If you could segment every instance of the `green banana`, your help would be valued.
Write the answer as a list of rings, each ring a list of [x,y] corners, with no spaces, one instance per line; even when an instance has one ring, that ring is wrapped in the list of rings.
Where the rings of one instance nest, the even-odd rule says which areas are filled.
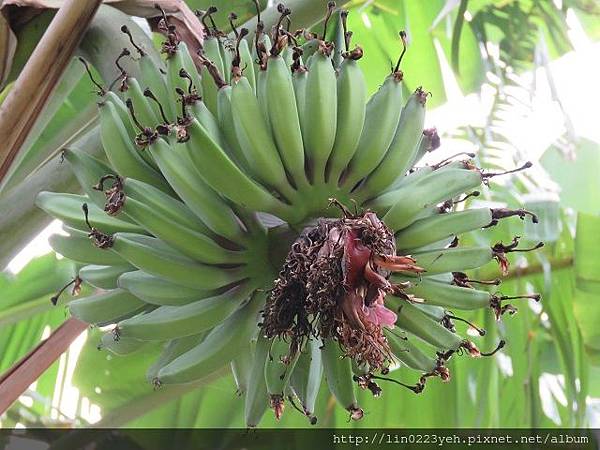
[[[393,139],[383,158],[377,167],[359,188],[356,194],[361,201],[372,197],[392,184],[397,177],[406,173],[419,147],[419,143],[421,139],[425,120],[425,105],[427,94],[419,88],[409,98],[401,113]]]
[[[398,200],[384,216],[383,220],[392,230],[397,231],[413,223],[426,207],[434,206],[439,203],[480,186],[482,182],[481,174],[477,170],[461,169],[450,169],[436,171],[396,191]]]
[[[221,143],[213,137],[213,132],[207,127],[207,132],[220,147],[227,151],[228,155],[235,163],[239,167],[247,174],[251,174],[250,166],[241,148],[237,137],[233,120],[231,105],[231,86],[227,85],[220,89],[217,95],[218,111],[218,118],[219,126],[223,131],[224,139],[220,139]],[[203,126],[205,124],[200,121]]]
[[[342,62],[337,83],[337,99],[338,105],[336,138],[328,164],[327,179],[330,184],[337,185],[341,175],[354,155],[359,143],[365,121],[367,89],[363,73],[356,60],[348,58]]]
[[[490,262],[494,258],[494,253],[490,247],[480,246],[475,247],[461,247],[447,248],[418,252],[414,252],[412,255],[415,260],[417,265],[425,270],[426,275],[432,275],[450,272],[458,272],[466,270],[478,268]]]
[[[62,151],[65,158],[71,166],[74,174],[85,194],[91,202],[99,208],[103,208],[106,201],[104,193],[93,188],[100,178],[106,175],[114,172],[111,167],[88,154],[82,151],[70,149],[66,149]]]
[[[397,311],[398,317],[396,322],[396,326],[408,332],[413,334],[429,344],[440,350],[456,350],[463,344],[464,340],[459,336],[446,328],[410,303],[402,300],[396,301],[391,302],[397,307]]]
[[[225,249],[208,236],[202,233],[167,218],[159,212],[134,198],[128,197],[122,209],[128,216],[143,226],[156,237],[188,257],[200,262],[210,264],[238,264],[246,260],[243,253]]]
[[[326,381],[329,389],[336,399],[339,404],[350,413],[351,420],[359,420],[363,417],[364,412],[358,405],[354,388],[352,372],[352,366],[350,358],[345,357],[338,343],[330,339],[325,339],[321,348],[322,362]]]
[[[49,237],[48,241],[53,250],[65,257],[84,264],[113,265],[118,265],[120,266],[128,264],[121,257],[111,252],[107,252],[94,246],[85,232],[78,231],[67,227],[65,230],[69,235],[54,234]]]
[[[135,270],[121,274],[117,281],[118,287],[128,290],[137,297],[148,303],[156,305],[173,306],[184,305],[205,298],[212,296],[212,291],[200,290],[191,288],[167,281],[139,270]]]
[[[118,356],[125,356],[136,352],[145,346],[146,342],[130,338],[115,339],[113,332],[107,332],[102,335],[100,344],[98,346],[98,350],[106,350]]]
[[[465,310],[471,310],[489,307],[493,296],[490,292],[452,285],[448,283],[437,281],[426,277],[416,281],[405,292],[411,294],[418,298],[425,300],[426,304],[436,305],[451,309],[455,308]]]
[[[267,110],[274,139],[285,167],[297,187],[307,187],[308,183],[305,171],[304,147],[301,128],[296,105],[296,101],[291,74],[282,56],[271,56],[268,61],[266,73],[266,88]]]
[[[257,426],[265,412],[269,404],[265,376],[265,366],[271,344],[271,341],[265,337],[262,333],[259,333],[254,354],[253,362],[248,381],[248,388],[246,392],[245,399],[244,416],[247,427],[253,428]]]
[[[210,111],[215,115],[217,115],[217,87],[207,69],[203,68],[201,72],[201,81],[203,100]],[[218,38],[211,36],[207,36],[202,45],[203,56],[214,63],[220,74],[224,74],[224,69]]]
[[[133,266],[126,264],[124,265],[86,265],[79,270],[78,275],[81,280],[97,288],[106,290],[113,289],[118,287],[118,278],[125,273],[136,270]]]
[[[267,185],[276,189],[289,200],[294,199],[296,195],[288,180],[278,151],[274,144],[267,126],[262,118],[257,100],[247,79],[243,77],[233,82],[231,101],[232,114],[238,141],[252,171],[258,175],[261,181]]]
[[[240,227],[239,221],[232,210],[200,176],[192,163],[188,153],[177,147],[173,149],[165,141],[157,140],[149,149],[164,175],[177,193],[191,211],[214,233],[239,243],[242,238],[243,231]]]
[[[128,178],[121,181],[122,187],[127,197],[132,198],[150,208],[167,219],[188,228],[197,230],[203,233],[209,233],[208,227],[183,203],[157,189],[153,186],[138,180]]]
[[[290,345],[283,339],[276,337],[271,340],[271,347],[265,365],[264,371],[270,406],[274,411],[276,419],[279,420],[283,413],[285,397],[284,393],[288,385],[298,359],[298,354],[294,355],[290,355]]]
[[[117,335],[143,340],[169,340],[199,333],[210,329],[219,324],[235,311],[248,297],[252,289],[245,285],[241,285],[233,288],[219,295],[209,298],[204,298],[188,304],[179,306],[161,306],[150,312],[127,319],[117,324]]]
[[[139,152],[144,150],[138,150],[128,136],[125,128],[113,104],[109,102],[105,102],[100,108],[101,134],[101,141],[108,159],[111,165],[121,177],[132,177],[151,184],[167,193],[171,193],[172,191],[162,176],[157,172],[140,156]]]
[[[85,219],[82,209],[82,205],[90,200],[85,196],[70,194],[56,193],[41,191],[36,198],[36,205],[51,216],[62,221],[67,226],[80,230],[88,230],[88,226]],[[103,232],[112,233],[121,231],[137,233],[145,233],[145,230],[136,224],[106,215],[101,209],[92,204],[88,205],[90,223]]]
[[[405,336],[399,337],[396,332],[385,328],[384,332],[394,356],[403,364],[412,369],[425,373],[429,373],[435,370],[437,366],[437,359],[427,355],[415,345]]]
[[[157,375],[157,384],[172,384],[187,383],[204,378],[230,362],[237,355],[237,350],[250,340],[257,323],[257,315],[264,304],[264,293],[255,295],[244,307],[239,309],[211,331],[201,343],[160,369]]]
[[[146,373],[146,378],[149,382],[154,383],[156,379],[159,370],[163,367],[171,362],[178,357],[195,347],[205,338],[207,333],[200,333],[193,335],[171,340],[165,346],[159,357],[148,369]]]
[[[99,326],[112,323],[122,317],[140,310],[145,306],[145,303],[127,291],[120,289],[114,289],[109,291],[77,299],[69,303],[68,307],[71,314],[81,320]]]
[[[245,348],[240,351],[238,356],[232,360],[230,364],[232,373],[236,386],[236,392],[238,396],[246,395],[249,385],[249,379],[254,360],[254,345],[251,341]]]
[[[453,212],[419,220],[413,223],[409,226],[399,231],[396,235],[396,244],[397,248],[406,251],[431,244],[463,233],[487,227],[492,223],[493,217],[493,211],[488,208],[476,208],[457,212]]]
[[[239,281],[245,277],[244,270],[239,268],[231,269],[225,269],[214,266],[200,264],[176,252],[158,239],[142,235],[130,233],[118,233],[113,236],[112,250],[136,267],[150,274],[187,287],[202,289],[216,289]]]
[[[392,141],[399,122],[401,110],[398,105],[403,103],[401,77],[396,74],[391,74],[379,89],[369,100],[366,106],[366,115],[362,134],[354,155],[343,177],[342,186],[347,190],[352,190],[357,183],[372,172],[382,160]]]
[[[283,203],[250,178],[239,169],[224,152],[210,137],[202,125],[194,119],[189,127],[190,139],[188,146],[193,145],[203,151],[190,151],[190,156],[193,163],[202,173],[206,182],[215,190],[239,205],[258,211],[270,212],[281,217],[292,219],[296,214],[290,206]],[[209,171],[201,169],[205,167],[212,167]]]
[[[330,49],[323,44],[319,51],[313,55],[306,82],[304,106],[304,121],[302,132],[304,138],[305,152],[310,172],[310,178],[314,184],[322,184],[325,180],[325,168],[335,142],[337,126],[337,81],[330,55]]]
[[[300,401],[305,414],[310,418],[312,424],[316,424],[315,409],[315,405],[322,380],[323,372],[323,365],[320,347],[321,341],[315,338],[309,340],[300,355],[291,376],[290,383],[293,389]]]

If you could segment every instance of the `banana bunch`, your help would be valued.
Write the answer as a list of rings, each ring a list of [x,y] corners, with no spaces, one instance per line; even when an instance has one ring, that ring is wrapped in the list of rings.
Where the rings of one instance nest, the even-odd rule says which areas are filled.
[[[468,159],[452,158],[430,166],[414,167],[423,155],[440,145],[435,129],[424,129],[427,92],[420,87],[405,100],[401,59],[369,99],[359,64],[363,49],[351,46],[352,33],[346,29],[347,11],[339,13],[339,49],[324,38],[336,4],[329,2],[322,35],[306,31],[290,32],[286,27],[291,11],[279,4],[280,19],[272,30],[265,30],[259,15],[255,37],[248,41],[248,30],[235,28],[235,15],[229,15],[233,33],[228,37],[213,22],[214,7],[199,14],[207,36],[197,53],[182,43],[177,29],[164,15],[158,26],[166,36],[159,64],[122,29],[134,49],[125,49],[115,62],[136,52],[141,75],[137,80],[122,70],[111,91],[92,79],[99,91],[100,134],[106,158],[97,159],[82,150],[66,149],[63,154],[81,185],[81,194],[41,192],[36,200],[39,207],[64,223],[64,233],[50,238],[54,250],[82,265],[77,280],[97,288],[96,294],[70,302],[70,314],[97,326],[113,325],[98,347],[125,356],[146,345],[159,345],[163,354],[148,368],[147,379],[156,386],[199,381],[225,366],[231,366],[239,394],[244,397],[247,426],[256,427],[269,406],[279,418],[288,402],[316,424],[315,405],[320,389],[327,389],[355,421],[364,415],[355,395],[359,388],[382,394],[378,381],[398,370],[403,378],[417,371],[416,384],[403,384],[415,392],[422,391],[429,377],[451,378],[446,363],[454,354],[487,355],[456,330],[455,322],[464,321],[449,311],[489,309],[498,317],[516,311],[509,299],[540,296],[504,296],[489,288],[500,281],[475,281],[464,272],[496,260],[504,273],[508,270],[507,253],[534,250],[520,248],[518,238],[509,244],[469,247],[459,245],[458,235],[490,227],[507,217],[538,219],[526,210],[471,208],[464,202],[498,173],[483,172]],[[339,66],[334,63],[335,52],[343,58]],[[485,332],[467,321],[480,335]]]

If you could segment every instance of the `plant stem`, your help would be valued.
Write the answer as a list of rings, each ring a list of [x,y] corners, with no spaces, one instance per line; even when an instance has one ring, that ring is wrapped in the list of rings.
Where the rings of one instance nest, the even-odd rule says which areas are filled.
[[[17,400],[22,393],[48,369],[53,362],[59,358],[61,354],[65,352],[74,340],[87,328],[88,324],[75,318],[70,318],[55,330],[48,338],[41,342],[31,351],[17,363],[0,376],[0,415],[4,413],[13,402]]]
[[[65,69],[69,63],[74,52],[102,0],[66,0],[50,24],[0,108],[0,141],[3,145],[0,149],[0,181],[3,179],[42,111]]]

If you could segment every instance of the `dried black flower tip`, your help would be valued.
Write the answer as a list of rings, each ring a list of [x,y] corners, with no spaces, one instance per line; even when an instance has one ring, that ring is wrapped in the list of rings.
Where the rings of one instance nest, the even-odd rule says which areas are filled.
[[[136,44],[131,33],[129,29],[126,25],[121,26],[121,31],[128,36],[129,40],[131,44],[136,50],[140,56],[141,57],[145,57],[146,53],[141,47]]]
[[[56,295],[52,296],[50,300],[53,306],[56,306],[59,299],[65,290],[71,286],[73,286],[71,293],[72,296],[76,296],[80,294],[81,290],[82,279],[78,275],[68,283],[59,290]]]
[[[167,58],[172,57],[177,51],[179,44],[181,40],[178,34],[175,26],[169,24],[168,18],[164,10],[159,5],[155,4],[155,8],[159,10],[162,17],[158,24],[158,29],[161,33],[165,35],[166,40],[161,43],[161,53],[167,54]]]
[[[491,309],[493,310],[496,318],[496,320],[500,320],[501,316],[508,312],[512,316],[519,310],[511,304],[507,304],[503,305],[502,301],[508,300],[527,299],[533,300],[537,302],[541,301],[541,295],[537,293],[533,294],[522,295],[512,296],[506,296],[499,294],[494,294],[491,299],[490,304]]]
[[[459,152],[459,153],[452,155],[433,165],[432,166],[433,169],[436,170],[449,164],[458,156],[466,156],[470,158],[474,158],[476,156],[475,153],[469,152]],[[463,161],[465,169],[477,169],[469,160]]]
[[[177,94],[180,96],[180,100],[182,107],[182,116],[177,117],[176,124],[172,127],[175,132],[177,140],[180,143],[187,142],[189,139],[189,134],[187,129],[192,122],[192,118],[188,114],[186,109],[187,103],[186,96],[185,92],[181,88],[177,87],[176,90]]]
[[[140,132],[140,133],[136,135],[135,140],[136,145],[141,149],[143,149],[152,144],[158,137],[156,131],[152,128],[143,126],[138,120],[135,114],[133,103],[131,99],[127,99],[126,104],[131,116],[134,123]]]
[[[493,280],[484,280],[486,281],[469,279],[468,275],[462,272],[452,272],[453,280],[452,284],[462,287],[473,288],[471,283],[483,285],[494,285],[496,286],[501,284],[501,279],[497,278]]]
[[[209,74],[213,79],[214,82],[218,90],[228,85],[220,72],[215,63],[202,54],[200,52],[198,55],[202,64],[205,66]]]
[[[402,30],[399,33],[400,38],[402,43],[403,49],[397,61],[395,66],[392,66],[392,73],[394,77],[398,82],[402,81],[403,77],[403,73],[400,69],[401,62],[406,52],[407,48],[406,32]]]
[[[361,214],[352,214],[345,206],[333,201],[343,211],[344,217],[340,219],[322,219],[314,226],[306,228],[293,244],[280,273],[268,298],[263,315],[262,329],[267,337],[285,336],[290,338],[290,353],[295,354],[309,336],[319,336],[336,340],[347,355],[360,364],[367,363],[372,370],[382,369],[392,357],[387,341],[383,334],[383,327],[393,328],[397,314],[384,306],[384,298],[389,292],[400,296],[403,286],[391,284],[388,279],[392,272],[404,272],[421,273],[423,269],[415,265],[415,261],[407,256],[397,256],[393,234],[373,212],[368,211]]]
[[[441,140],[436,128],[434,126],[433,128],[425,129],[423,132],[423,138],[426,143],[427,144],[425,148],[427,152],[433,151],[439,148],[441,144]]]
[[[88,234],[88,236],[93,242],[96,247],[102,249],[107,249],[112,247],[114,240],[112,236],[101,232],[95,228],[90,225],[89,218],[89,211],[87,203],[82,203],[82,209],[84,213],[85,221],[90,231]]]
[[[521,166],[514,169],[502,172],[494,173],[482,173],[482,177],[483,181],[487,183],[490,179],[494,177],[499,176],[515,173],[525,170],[529,168],[533,165],[530,161],[528,161]]]
[[[493,351],[485,353],[484,352],[480,352],[480,356],[492,356],[505,347],[506,343],[506,341],[504,340],[500,340],[497,346]]]
[[[143,93],[145,97],[149,98],[155,102],[158,106],[163,123],[156,126],[155,130],[158,135],[168,136],[170,133],[173,126],[167,118],[164,111],[162,104],[149,88],[146,88]]]
[[[336,6],[336,3],[333,1],[329,1],[327,4],[327,11],[325,16],[323,28],[323,32],[321,40],[325,41],[326,40],[328,24],[331,17]]]
[[[509,270],[510,266],[509,262],[506,256],[507,253],[526,252],[534,251],[544,246],[544,242],[539,242],[534,246],[530,248],[522,249],[517,248],[519,242],[520,236],[515,236],[510,244],[506,245],[501,242],[497,243],[492,247],[493,257],[498,261],[501,271],[503,275],[507,275]]]
[[[83,64],[89,78],[92,83],[98,90],[96,91],[97,95],[102,97],[103,96],[107,93],[106,89],[95,80],[91,72],[91,70],[87,62],[82,57],[78,57],[79,61]]]
[[[184,79],[188,81],[187,93],[185,96],[185,105],[192,105],[201,100],[201,96],[199,95],[192,78],[188,72],[182,67],[179,72],[179,76]]]
[[[458,317],[452,314],[446,314],[442,322],[445,327],[454,332],[454,324],[450,321],[454,320],[465,323],[471,328],[477,332],[481,336],[485,336],[486,330],[463,318]]]
[[[115,215],[120,211],[124,204],[126,199],[126,196],[123,189],[123,181],[121,177],[112,174],[108,174],[101,177],[97,185],[93,186],[93,190],[103,191],[107,199],[104,208],[105,212],[110,215]],[[113,181],[112,186],[106,190],[104,188],[104,183],[109,180]]]

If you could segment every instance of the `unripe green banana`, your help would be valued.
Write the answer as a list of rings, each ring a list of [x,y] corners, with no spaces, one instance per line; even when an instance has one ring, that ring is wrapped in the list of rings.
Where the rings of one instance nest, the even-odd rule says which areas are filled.
[[[414,282],[405,292],[411,294],[419,298],[424,299],[427,304],[442,306],[449,309],[454,309],[471,310],[489,307],[492,297],[490,292],[452,285],[447,283],[434,280],[427,277],[425,277],[420,280]]]
[[[337,185],[341,175],[354,155],[362,134],[365,121],[367,89],[363,73],[355,59],[345,59],[341,65],[337,83],[337,126],[335,142],[328,164],[327,173],[327,179],[330,184]]]
[[[191,161],[187,152],[183,152],[178,148],[173,149],[166,142],[157,140],[149,149],[164,175],[180,197],[194,214],[215,233],[223,236],[235,242],[240,242],[243,233],[236,216],[232,210],[200,176]]]
[[[137,297],[148,303],[156,305],[175,306],[184,305],[213,295],[213,291],[199,290],[183,286],[149,274],[139,270],[135,270],[124,273],[119,277],[117,283],[119,287],[128,290]]]
[[[130,338],[123,338],[115,339],[113,332],[107,332],[102,335],[100,344],[98,346],[98,350],[107,350],[118,356],[125,356],[136,352],[145,346],[146,342]]]
[[[449,330],[442,325],[408,302],[403,300],[395,301],[391,303],[397,305],[397,311],[398,317],[396,322],[396,326],[418,337],[424,341],[440,350],[455,350],[459,348],[463,342],[462,338]]]
[[[152,58],[146,55],[140,57],[139,62],[140,70],[144,84],[144,88],[148,87],[161,103],[169,108],[167,112],[171,117],[175,115],[176,110],[172,109],[172,105],[169,99],[169,95],[167,91],[166,81],[161,69],[165,70],[162,64],[156,66]],[[152,108],[156,116],[159,117],[160,113],[157,104],[152,104]]]
[[[152,107],[153,102],[149,101],[149,99],[144,96],[144,92],[137,79],[129,77],[127,79],[128,88],[125,96],[132,101],[136,117],[140,123],[142,125],[146,127],[154,127],[160,122],[159,117]],[[144,156],[144,153],[140,151],[140,155]],[[148,162],[147,158],[144,159]]]
[[[128,264],[123,265],[86,265],[79,270],[78,275],[81,280],[97,288],[106,290],[118,288],[118,278],[125,273],[136,270],[135,268]]]
[[[256,96],[259,107],[267,128],[271,133],[272,127],[270,121],[270,116],[268,112],[267,87],[267,75],[266,68],[260,67],[258,69],[256,84]]]
[[[211,329],[223,321],[230,315],[247,299],[251,289],[246,285],[241,285],[233,288],[219,295],[209,298],[204,298],[188,304],[179,306],[161,306],[153,311],[124,320],[117,324],[118,335],[146,341],[151,340],[168,340],[195,334]]]
[[[174,283],[193,288],[202,289],[216,289],[237,282],[246,276],[243,268],[227,269],[197,263],[168,247],[158,239],[147,236],[129,233],[118,233],[113,236],[112,250],[136,267],[150,274],[163,278]]]
[[[305,122],[302,129],[306,156],[310,170],[310,178],[314,184],[322,184],[325,180],[325,169],[335,141],[337,125],[337,79],[330,57],[325,54],[326,50],[319,50],[313,57],[306,83],[305,100]]]
[[[421,139],[425,120],[425,102],[428,94],[420,89],[411,95],[403,109],[392,141],[383,158],[377,167],[359,188],[357,194],[361,201],[372,197],[392,184],[397,177],[406,173],[418,149],[418,145]]]
[[[265,365],[265,379],[271,407],[274,410],[276,419],[279,420],[283,412],[285,397],[284,393],[288,385],[298,359],[298,355],[290,355],[290,344],[276,336],[271,342],[271,347]]]
[[[419,220],[407,227],[399,231],[396,235],[396,244],[397,248],[407,251],[449,238],[467,232],[483,228],[492,224],[492,210],[488,208],[477,208],[456,212],[452,212],[431,217]]]
[[[265,373],[265,365],[271,344],[270,340],[265,337],[259,332],[256,344],[252,366],[248,382],[248,388],[246,392],[244,412],[245,420],[247,426],[253,428],[257,426],[269,405],[269,401],[264,373]]]
[[[330,339],[325,339],[321,348],[324,373],[329,389],[336,399],[339,404],[350,413],[350,417],[354,420],[360,420],[363,416],[364,412],[358,405],[355,393],[352,370],[351,358],[345,357],[338,343]]]
[[[80,230],[88,230],[84,215],[82,211],[82,205],[90,200],[85,196],[72,194],[45,192],[43,191],[38,194],[36,198],[36,206],[42,209],[51,216],[62,221],[67,226]],[[121,231],[140,233],[145,233],[145,230],[136,224],[113,217],[107,215],[99,208],[92,204],[88,205],[90,223],[103,232],[110,233]]]
[[[305,103],[308,72],[302,65],[299,69],[293,72],[292,77],[292,82],[293,84],[299,121],[303,135],[303,140],[305,135],[304,131],[307,125],[306,101]]]
[[[480,246],[482,247],[462,247],[446,248],[412,253],[412,255],[418,266],[424,268],[426,275],[432,275],[450,272],[458,272],[466,270],[478,268],[490,262],[494,256],[491,247]]]
[[[190,106],[192,114],[205,128],[211,137],[217,144],[223,148],[227,148],[225,136],[221,130],[221,122],[211,112],[203,101],[199,100]],[[219,90],[217,95],[220,99],[221,92],[226,91],[231,89],[230,86],[225,86]],[[219,118],[221,113],[221,108],[220,101],[218,101],[219,106],[218,108]]]
[[[372,96],[367,104],[365,122],[358,146],[346,172],[343,176],[342,186],[349,191],[362,179],[371,173],[382,160],[394,137],[395,132],[398,126],[401,110],[398,105],[403,103],[401,78],[392,73],[384,82],[377,92]]]
[[[308,341],[304,349],[299,356],[295,367],[291,377],[290,383],[293,389],[300,401],[305,414],[311,419],[311,423],[316,422],[316,417],[314,417],[315,409],[315,405],[322,380],[323,372],[323,365],[320,347],[321,341],[315,338]]]
[[[187,45],[183,42],[179,42],[177,49],[167,60],[167,80],[170,91],[171,90],[169,98],[173,99],[177,98],[174,94],[177,87],[187,92],[189,87],[189,82],[180,76],[181,69],[184,69],[191,78],[193,86],[197,91],[198,95],[202,95],[202,87],[201,78],[190,54]],[[172,107],[175,112],[178,108],[176,102],[172,100]]]
[[[109,162],[119,175],[123,177],[131,177],[151,184],[167,193],[171,193],[172,191],[162,176],[158,173],[140,156],[139,152],[144,150],[138,150],[127,134],[126,129],[121,121],[113,104],[109,102],[105,102],[100,108],[101,134],[102,143]]]
[[[394,330],[384,329],[384,333],[387,339],[394,356],[402,363],[408,367],[415,370],[426,373],[432,372],[437,367],[437,360],[434,358],[427,355],[416,346],[405,336],[402,338],[398,336],[398,332]]]
[[[171,362],[178,357],[195,347],[205,338],[207,333],[200,333],[193,335],[172,340],[167,343],[158,359],[149,367],[146,373],[146,378],[148,382],[152,382],[155,380],[159,370],[163,367]]]
[[[123,210],[128,216],[146,228],[149,232],[186,256],[200,262],[210,264],[238,264],[245,261],[245,257],[243,253],[225,249],[208,236],[191,228],[185,226],[164,216],[151,207],[129,196],[124,203]]]
[[[241,67],[243,71],[243,75],[247,78],[254,92],[256,93],[256,77],[254,59],[250,50],[248,42],[245,38],[240,41],[239,50],[241,63]]]
[[[237,166],[241,168],[247,174],[252,174],[249,164],[240,146],[234,125],[231,107],[231,86],[227,85],[220,89],[217,95],[218,109],[218,115],[219,127],[223,130],[225,145],[220,146],[225,150],[230,149],[227,153]],[[208,132],[212,134],[211,130],[207,128]],[[215,139],[215,143],[219,144],[218,140]]]
[[[439,203],[480,186],[482,182],[481,174],[477,170],[461,169],[449,169],[434,172],[396,191],[399,200],[384,216],[383,220],[392,230],[397,231],[413,223],[421,212],[428,206],[434,206]]]
[[[77,299],[69,303],[68,307],[71,314],[81,320],[99,326],[111,323],[128,314],[141,310],[146,304],[127,291],[120,289],[113,290]]]
[[[207,69],[203,68],[201,72],[201,80],[203,100],[210,111],[215,115],[217,114],[217,87]],[[217,37],[207,36],[202,44],[203,56],[214,63],[220,74],[224,74],[224,68],[220,50],[220,45]]]
[[[86,194],[90,201],[100,208],[104,208],[106,200],[104,193],[93,188],[102,176],[113,173],[113,169],[109,166],[88,154],[79,150],[66,149],[62,151],[65,158],[73,168],[73,172],[85,194]]]
[[[305,171],[304,147],[301,128],[296,105],[296,101],[291,74],[282,56],[270,56],[266,72],[266,87],[267,109],[274,139],[285,167],[297,187],[306,187],[308,183]]]
[[[239,205],[258,211],[269,212],[284,218],[294,218],[295,213],[291,207],[283,203],[251,179],[238,168],[225,153],[210,137],[202,125],[194,119],[189,128],[190,140],[187,145],[202,149],[202,151],[191,151],[190,156],[195,166],[200,169],[205,181],[215,190]],[[211,171],[201,170],[205,167],[211,167]]]
[[[142,203],[167,219],[188,228],[197,230],[205,234],[210,233],[208,227],[183,203],[157,189],[153,186],[138,180],[128,178],[121,181],[123,190],[128,198],[132,198]],[[124,202],[127,203],[127,197]],[[144,227],[144,224],[139,225]]]
[[[245,306],[239,309],[211,331],[201,343],[160,369],[157,375],[157,384],[175,384],[192,382],[204,378],[230,362],[237,355],[237,350],[250,340],[257,323],[257,315],[264,304],[264,294],[260,293],[255,295]]]
[[[245,348],[240,350],[238,356],[232,360],[230,364],[232,373],[236,386],[236,392],[238,396],[246,395],[249,385],[249,380],[254,360],[254,343],[250,342]]]
[[[111,252],[107,252],[94,246],[88,237],[86,233],[70,228],[64,229],[70,235],[66,236],[61,234],[54,234],[49,237],[48,241],[53,250],[65,257],[84,264],[115,265],[121,265],[128,264],[121,257]]]
[[[104,99],[105,102],[113,104],[122,124],[123,124],[127,132],[127,135],[132,142],[135,138],[139,131],[136,127],[132,120],[131,115],[124,102],[117,94],[112,91],[108,91],[105,95]]]
[[[257,100],[247,79],[243,77],[233,82],[231,102],[233,118],[238,141],[251,169],[265,185],[275,188],[289,200],[294,199],[296,195],[288,180],[278,151],[274,144],[267,126],[263,120]]]

